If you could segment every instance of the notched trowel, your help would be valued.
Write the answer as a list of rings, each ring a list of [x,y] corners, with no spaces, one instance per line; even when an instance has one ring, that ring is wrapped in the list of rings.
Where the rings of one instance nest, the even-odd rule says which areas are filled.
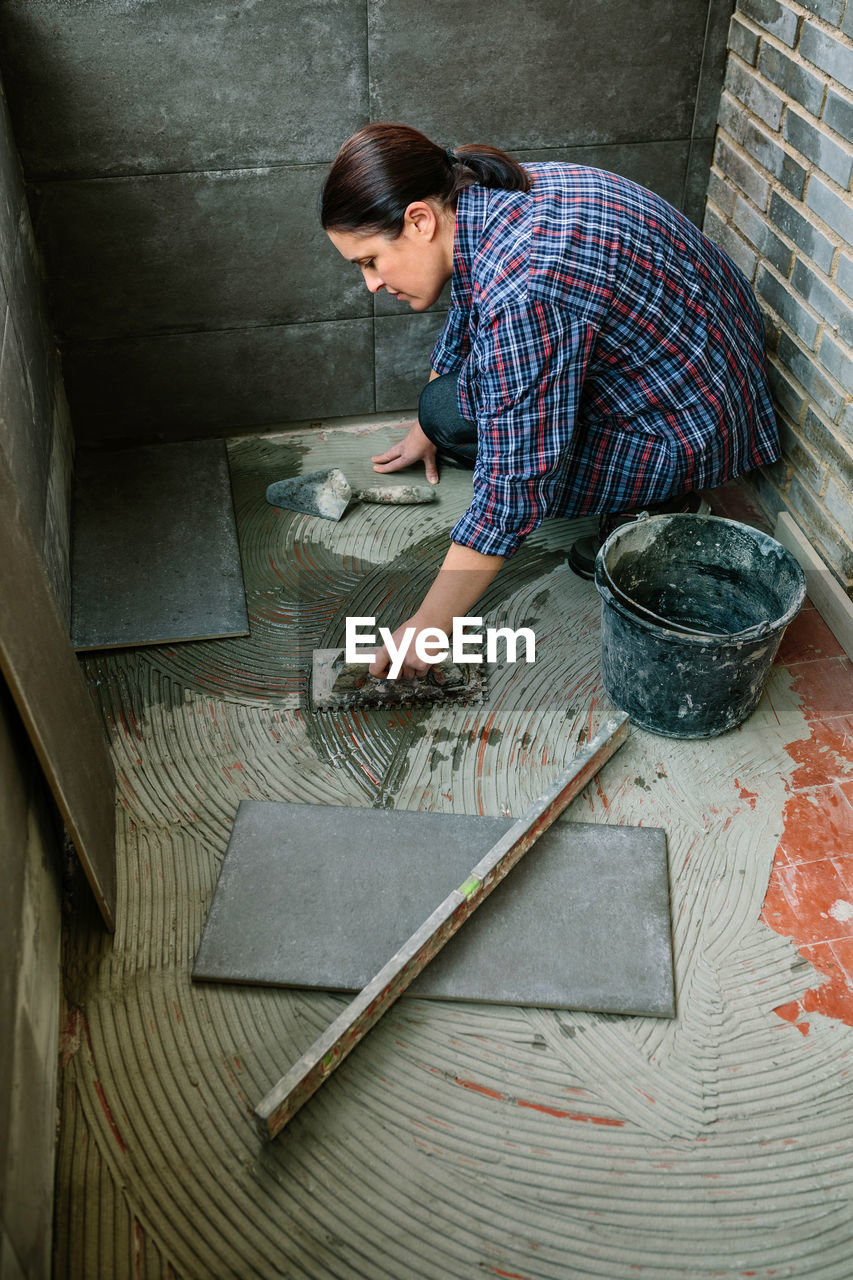
[[[378,678],[369,674],[367,663],[346,663],[343,649],[314,650],[311,690],[313,708],[321,710],[400,705],[416,705],[438,701],[481,702],[486,692],[485,669],[483,664],[457,664],[446,662],[433,665],[425,677],[411,680]]]
[[[432,485],[397,484],[393,485],[373,485],[353,490],[340,468],[333,467],[274,482],[266,488],[266,499],[271,505],[339,522],[351,502],[362,502],[386,505],[414,505],[436,502],[438,494]]]

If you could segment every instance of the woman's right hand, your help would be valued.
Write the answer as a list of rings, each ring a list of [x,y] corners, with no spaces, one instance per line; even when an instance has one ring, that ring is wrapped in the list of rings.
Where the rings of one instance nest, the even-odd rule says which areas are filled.
[[[371,458],[374,471],[381,473],[395,472],[423,461],[427,480],[431,484],[437,484],[439,480],[436,458],[437,449],[415,421],[406,436],[385,452]]]

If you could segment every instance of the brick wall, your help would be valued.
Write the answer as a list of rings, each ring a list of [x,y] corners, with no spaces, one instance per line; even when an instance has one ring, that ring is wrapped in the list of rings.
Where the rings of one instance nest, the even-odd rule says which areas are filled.
[[[853,591],[853,132],[853,0],[739,0],[729,31],[729,52],[703,229],[731,255],[753,284],[766,319],[770,371],[784,450],[784,460],[755,477],[761,498],[772,511],[788,509],[848,591]]]

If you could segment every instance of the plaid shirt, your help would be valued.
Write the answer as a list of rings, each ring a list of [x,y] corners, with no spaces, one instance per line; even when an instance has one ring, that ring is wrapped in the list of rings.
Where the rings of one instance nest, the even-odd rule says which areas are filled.
[[[596,169],[552,163],[527,165],[535,184],[529,193],[470,187],[458,197],[450,313],[430,359],[436,373],[459,372],[458,408],[465,419],[477,422],[478,449],[472,505],[452,531],[452,540],[487,554],[511,555],[544,517],[634,509],[692,490],[711,487],[779,457],[778,435],[765,372],[763,323],[748,283],[728,257],[664,200],[626,179]]]

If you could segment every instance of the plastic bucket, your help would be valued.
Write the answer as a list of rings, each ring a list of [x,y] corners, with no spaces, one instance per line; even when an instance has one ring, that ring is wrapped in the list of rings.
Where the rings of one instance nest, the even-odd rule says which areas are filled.
[[[636,724],[655,733],[680,739],[716,736],[744,721],[757,706],[784,630],[801,609],[806,590],[803,572],[794,557],[774,539],[742,523],[709,516],[681,514],[641,517],[616,529],[599,549],[595,567],[595,583],[602,599],[602,671],[606,693]]]

